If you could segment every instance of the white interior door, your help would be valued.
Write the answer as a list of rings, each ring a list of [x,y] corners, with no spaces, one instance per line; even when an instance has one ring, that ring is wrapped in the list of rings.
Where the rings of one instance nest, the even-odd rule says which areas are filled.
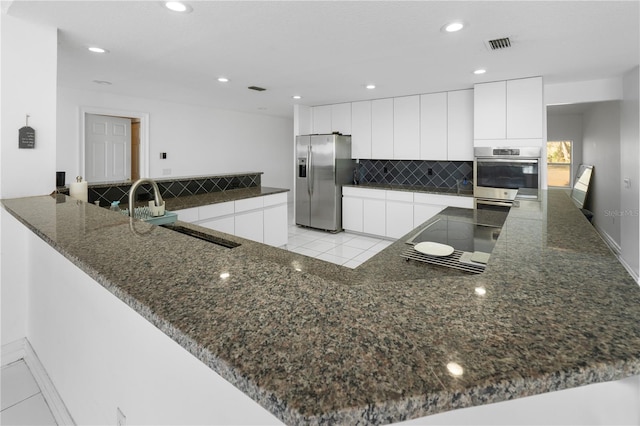
[[[129,180],[131,176],[131,120],[127,118],[90,114],[85,114],[85,180],[91,183]]]

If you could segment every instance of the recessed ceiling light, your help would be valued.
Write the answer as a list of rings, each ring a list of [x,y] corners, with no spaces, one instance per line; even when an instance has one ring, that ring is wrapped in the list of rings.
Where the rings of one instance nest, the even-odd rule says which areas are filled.
[[[178,1],[168,1],[166,2],[165,3],[165,7],[172,11],[184,13],[185,12],[191,12],[192,8],[188,5],[182,2]]]
[[[364,87],[366,87],[366,89],[374,89],[377,87],[373,84],[368,84]]]
[[[95,46],[91,46],[87,48],[89,49],[88,50],[95,53],[108,53],[108,50]]]
[[[449,32],[455,32],[459,31],[464,28],[464,24],[461,22],[452,22],[447,24],[443,27],[444,31]]]
[[[228,82],[229,80],[228,78],[224,77],[219,77],[217,80],[220,82]]]
[[[299,95],[295,95],[291,97],[294,99],[299,99],[303,98]]]
[[[477,75],[478,75],[486,73],[486,69],[477,69],[472,72]]]

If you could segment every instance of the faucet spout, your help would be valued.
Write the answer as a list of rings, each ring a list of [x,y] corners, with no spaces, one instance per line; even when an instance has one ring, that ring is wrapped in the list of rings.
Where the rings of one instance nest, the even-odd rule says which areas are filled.
[[[146,183],[151,184],[154,194],[155,204],[156,208],[162,206],[163,200],[161,196],[160,191],[156,182],[148,178],[141,178],[132,184],[129,193],[129,216],[132,217],[134,216],[135,202],[135,194],[138,188],[142,185]]]

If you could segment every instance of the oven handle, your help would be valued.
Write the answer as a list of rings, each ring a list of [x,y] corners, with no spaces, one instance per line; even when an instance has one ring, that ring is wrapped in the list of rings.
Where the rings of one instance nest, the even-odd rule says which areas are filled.
[[[476,199],[476,204],[480,204],[497,206],[510,207],[516,207],[516,203],[515,202],[507,201],[496,201],[480,199]]]
[[[475,160],[477,163],[478,161],[485,162],[498,162],[521,163],[526,163],[537,164],[539,163],[539,159],[510,159],[506,158],[484,157],[476,157]]]

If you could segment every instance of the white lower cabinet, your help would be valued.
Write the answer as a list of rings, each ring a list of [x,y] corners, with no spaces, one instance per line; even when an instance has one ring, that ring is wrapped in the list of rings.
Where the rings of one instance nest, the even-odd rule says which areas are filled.
[[[386,221],[385,206],[386,202],[385,200],[369,199],[365,199],[363,202],[363,232],[369,234],[385,236],[386,232]]]
[[[236,214],[234,217],[235,235],[244,238],[259,242],[264,242],[264,232],[263,211],[259,210],[257,211],[253,211]]]
[[[434,216],[447,207],[473,208],[473,198],[463,196],[402,191],[363,188],[345,187],[343,191],[342,208],[343,228],[348,231],[368,234],[391,239],[398,239]]]
[[[343,196],[342,203],[342,225],[344,230],[363,233],[363,199],[354,197]]]
[[[287,204],[281,205],[269,207],[265,207],[263,219],[264,226],[263,233],[263,240],[264,244],[270,245],[275,247],[279,247],[288,244],[288,227]],[[285,195],[285,202],[286,200],[286,193]]]
[[[235,222],[233,216],[224,217],[200,222],[199,221],[198,225],[221,232],[227,233],[233,235],[235,234]]]
[[[264,196],[213,204],[176,211],[179,220],[199,225],[210,229],[278,247],[286,245],[288,241],[288,220],[287,197],[286,192]]]
[[[413,215],[414,217],[413,206],[414,195],[412,192],[400,191],[386,191],[386,231],[385,236],[396,239],[404,235],[413,229]]]

